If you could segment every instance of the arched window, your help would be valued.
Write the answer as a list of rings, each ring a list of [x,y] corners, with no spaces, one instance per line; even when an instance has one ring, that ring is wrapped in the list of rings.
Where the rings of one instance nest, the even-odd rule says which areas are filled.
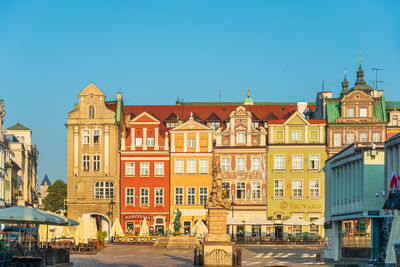
[[[114,189],[113,182],[105,181],[95,182],[94,192],[95,196],[93,197],[96,199],[113,199],[114,197]]]
[[[95,109],[94,105],[90,105],[89,108],[89,118],[94,118],[95,116]]]

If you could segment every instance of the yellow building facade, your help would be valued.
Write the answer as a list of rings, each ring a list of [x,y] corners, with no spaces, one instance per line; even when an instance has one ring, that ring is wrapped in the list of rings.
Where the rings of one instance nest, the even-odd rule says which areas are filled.
[[[276,238],[303,237],[306,235],[324,235],[323,228],[323,223],[317,224],[309,224],[313,221],[322,221],[324,217],[324,204],[325,182],[323,168],[324,163],[327,158],[325,139],[325,128],[326,124],[324,120],[306,119],[303,114],[296,111],[286,120],[272,120],[268,121],[267,170],[267,188],[268,201],[267,218],[274,222],[273,231],[272,235]]]
[[[191,113],[189,120],[182,124],[170,130],[170,204],[170,218],[172,222],[174,218],[174,211],[178,208],[181,212],[181,233],[189,234],[191,230],[198,219],[206,220],[206,209],[203,207],[208,200],[212,185],[212,129],[195,121]]]

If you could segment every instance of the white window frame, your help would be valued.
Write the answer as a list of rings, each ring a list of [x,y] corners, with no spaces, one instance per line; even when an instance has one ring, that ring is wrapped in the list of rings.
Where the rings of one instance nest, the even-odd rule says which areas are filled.
[[[285,170],[285,155],[283,154],[275,154],[274,157],[274,170]],[[279,167],[280,163],[278,160],[279,157],[283,158],[282,159],[282,163],[281,161],[282,168],[280,165]]]
[[[254,200],[260,200],[261,198],[261,189],[262,185],[261,182],[251,182],[251,199]],[[256,184],[258,184],[258,187],[255,187]]]
[[[299,130],[292,130],[292,141],[300,141],[301,139],[301,131]]]
[[[355,136],[354,132],[347,132],[346,135],[346,144],[349,145],[354,143],[355,141]]]
[[[261,157],[251,157],[251,170],[254,171],[261,171]],[[257,167],[256,161],[258,161],[258,165]]]
[[[154,138],[152,137],[148,137],[147,140],[147,147],[154,147]]]
[[[135,162],[126,162],[125,165],[125,176],[134,177],[135,175]],[[132,172],[132,173],[130,172],[131,170]],[[130,165],[132,166],[129,166]]]
[[[284,197],[285,195],[285,180],[283,179],[275,179],[274,182],[274,197]],[[278,185],[277,187],[277,183],[278,181]],[[278,193],[279,191],[279,195]]]
[[[187,195],[186,199],[187,201],[187,205],[196,205],[196,187],[194,186],[188,186],[187,188],[187,192],[186,196]],[[192,201],[193,199],[193,203]]]
[[[228,185],[228,194],[227,198],[230,199],[231,199],[231,182],[222,182],[223,190],[224,190],[226,185]]]
[[[95,118],[95,106],[92,104],[91,103],[88,107],[88,118],[91,119]]]
[[[174,173],[177,174],[183,174],[184,172],[184,159],[180,158],[178,159],[174,159]],[[176,163],[180,162],[179,163],[179,164]]]
[[[231,157],[221,157],[221,170],[224,171],[231,171]]]
[[[312,170],[320,170],[320,165],[321,167],[320,162],[320,154],[310,154],[309,157],[309,169]],[[313,168],[312,164],[313,160],[314,161],[316,161],[316,165],[315,163]]]
[[[90,171],[90,155],[83,155],[82,160],[82,170],[85,171]]]
[[[150,192],[149,187],[141,187],[140,190],[140,205],[150,205]],[[141,190],[144,190],[144,192],[147,192],[147,195],[143,194],[143,191]],[[147,203],[143,201],[143,199],[147,199]]]
[[[161,177],[163,177],[165,175],[164,172],[164,162],[155,162],[154,165],[154,169],[155,173],[154,176]]]
[[[150,176],[150,163],[148,162],[140,162],[140,176],[142,177],[146,177]],[[147,172],[146,174],[146,170],[147,168]]]
[[[82,134],[82,144],[90,144],[91,136],[91,131],[88,129],[83,129]]]
[[[318,179],[310,179],[309,182],[309,196],[312,197],[320,197],[320,180]],[[312,185],[312,182],[317,182],[318,186]],[[314,193],[317,192],[317,195]]]
[[[93,129],[92,132],[93,145],[100,145],[101,143],[101,130],[99,129]],[[99,137],[98,138],[98,142],[96,144],[95,140],[95,136]]]
[[[374,143],[378,143],[381,142],[382,138],[381,140],[381,133],[379,132],[374,132],[372,133],[373,141]],[[376,137],[378,136],[379,138]]]
[[[189,158],[186,163],[187,165],[187,172],[185,173],[190,174],[196,174],[196,165],[197,163],[195,158]],[[195,165],[192,165],[193,164]]]
[[[135,206],[135,188],[133,187],[126,187],[125,190],[125,206]],[[133,193],[132,195],[128,194],[129,191],[132,191]],[[130,198],[132,203],[129,203],[129,200]]]
[[[246,171],[246,157],[236,157],[236,171]],[[239,164],[239,159],[242,160],[240,159],[244,159],[244,163],[243,164]],[[239,166],[243,166],[243,169],[239,168]]]
[[[196,144],[196,142],[195,138],[188,138],[188,148],[195,148]]]
[[[359,111],[359,117],[364,118],[368,117],[368,109],[366,108],[360,108]]]
[[[246,137],[244,136],[246,136],[244,132],[237,132],[236,135],[236,143],[239,144],[245,144],[246,142]]]
[[[199,159],[199,173],[202,174],[208,174],[209,172],[209,159],[204,158],[200,158],[202,159]]]
[[[237,200],[241,200],[246,199],[246,183],[244,182],[236,182],[236,198]],[[240,186],[241,191],[243,191],[242,197],[240,198],[238,197],[239,187],[238,185],[240,184],[245,186],[242,189]]]
[[[292,170],[299,170],[299,171],[303,170],[303,155],[301,154],[293,154],[292,157]],[[297,165],[300,163],[300,166]],[[296,161],[295,159],[296,157]],[[299,159],[301,160],[298,160]]]
[[[143,141],[142,137],[136,137],[135,140],[135,146],[138,147],[142,147],[143,145]]]
[[[184,187],[174,187],[174,201],[175,205],[184,205]],[[181,198],[181,203],[178,203],[177,200],[177,196],[180,196]],[[180,189],[181,191],[181,193],[177,194],[177,189]]]
[[[359,135],[359,141],[364,143],[368,142],[368,132],[360,132]]]
[[[100,171],[101,165],[101,159],[100,155],[93,155],[93,171]]]
[[[208,199],[208,187],[199,187],[199,204],[201,205],[205,205],[203,204],[207,203]],[[204,191],[205,189],[205,193]]]
[[[162,205],[163,207],[164,203],[164,188],[159,187],[155,187],[157,188],[154,188],[154,205],[157,206]],[[161,195],[160,193],[161,191]]]
[[[336,147],[341,147],[342,145],[342,133],[333,133],[333,146]]]
[[[114,183],[110,181],[96,181],[94,184],[94,198],[95,200],[104,199],[114,199]],[[98,192],[98,193],[96,192],[97,190]]]
[[[355,109],[353,108],[347,108],[346,113],[346,117],[350,118],[354,118],[355,114]]]
[[[303,188],[304,190],[303,180],[301,179],[293,179],[292,182],[292,196],[295,197],[303,197],[304,195]]]

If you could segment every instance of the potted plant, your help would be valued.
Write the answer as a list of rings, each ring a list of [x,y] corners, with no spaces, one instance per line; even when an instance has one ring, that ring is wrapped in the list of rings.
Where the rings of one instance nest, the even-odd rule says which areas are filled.
[[[97,241],[99,242],[98,245],[98,249],[103,247],[105,238],[107,237],[107,232],[105,231],[98,231],[96,235]]]

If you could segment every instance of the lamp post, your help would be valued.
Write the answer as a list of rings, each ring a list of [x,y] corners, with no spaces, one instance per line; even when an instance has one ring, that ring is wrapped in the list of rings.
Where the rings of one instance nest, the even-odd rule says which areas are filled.
[[[232,211],[231,216],[233,220],[234,214],[234,204],[235,206],[234,198],[235,194],[234,196],[234,190],[232,190],[231,195],[232,202],[231,205]],[[234,227],[232,223],[231,228],[232,228],[231,233],[231,238],[234,239],[233,227]]]

